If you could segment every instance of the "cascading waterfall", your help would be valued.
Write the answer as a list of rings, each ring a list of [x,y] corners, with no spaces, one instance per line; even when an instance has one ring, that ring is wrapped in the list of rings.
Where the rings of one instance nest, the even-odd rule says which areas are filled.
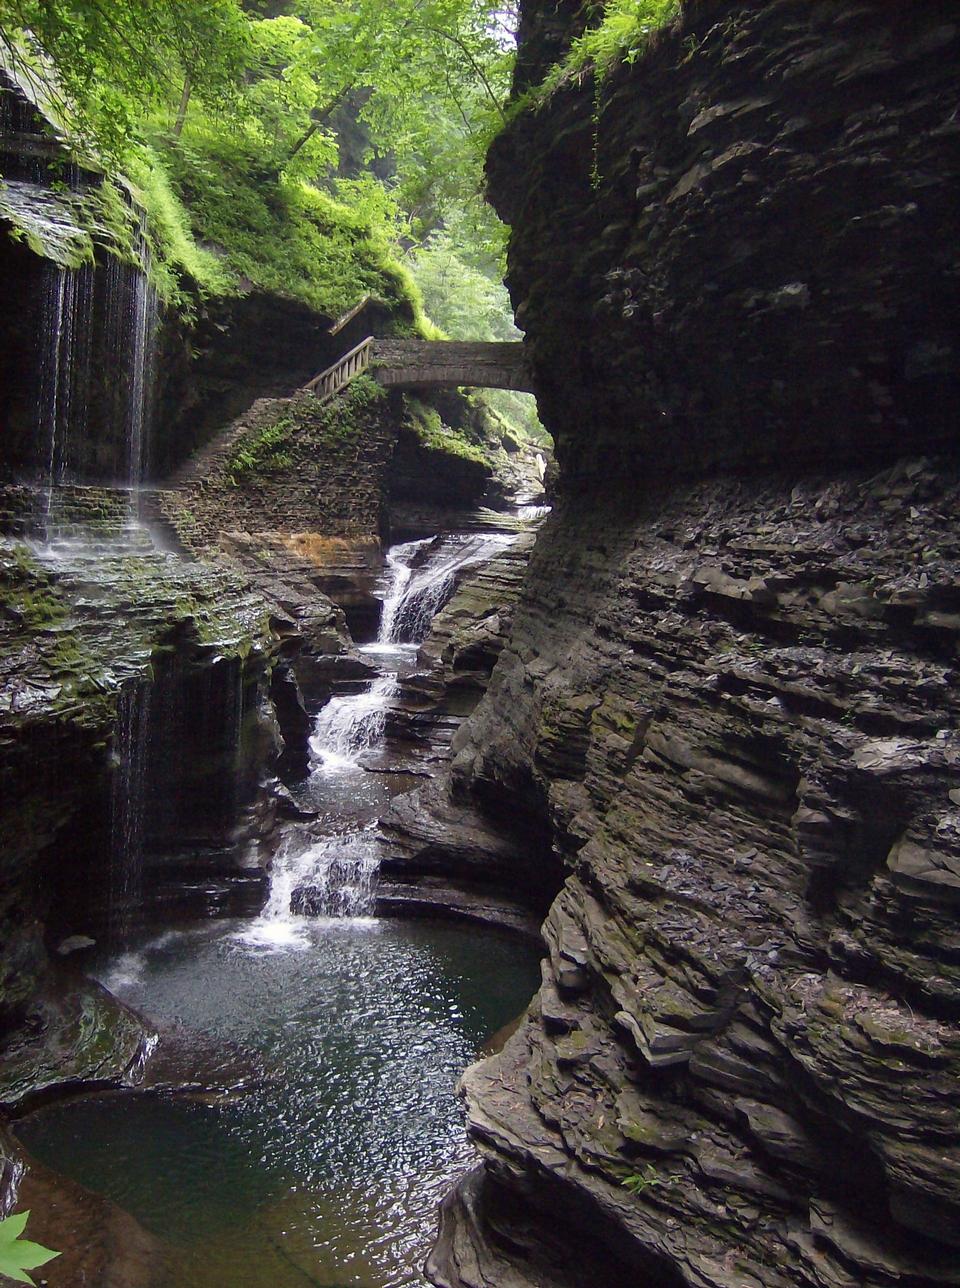
[[[361,917],[373,913],[374,887],[380,857],[378,840],[374,831],[369,829],[318,839],[295,834],[287,837],[273,859],[269,898],[260,916],[238,935],[244,942],[267,948],[307,947],[310,942],[309,925],[299,913],[305,911],[313,917]]]
[[[310,742],[311,749],[324,769],[331,770],[356,766],[360,755],[378,743],[384,731],[387,707],[399,684],[398,671],[388,671],[374,681],[360,694],[331,698],[316,720]]]
[[[544,518],[551,512],[551,506],[544,504],[530,504],[517,506],[516,513],[518,519],[527,522],[534,522]]]
[[[142,901],[144,824],[147,782],[148,740],[151,706],[151,684],[141,683],[124,688],[119,695],[115,741],[115,764],[112,796],[111,849],[108,931],[112,942],[121,943],[129,937],[132,914]]]
[[[387,708],[397,689],[399,681],[399,661],[397,667],[386,666],[382,674],[361,693],[330,699],[315,721],[310,747],[323,769],[332,770],[356,765],[358,756],[379,742],[384,728]],[[412,559],[431,542],[425,539],[396,546],[387,551],[383,588],[384,596],[377,641],[364,651],[383,655],[396,653],[395,626],[401,604],[408,592],[413,574]]]
[[[136,248],[145,271],[135,273],[131,286],[130,318],[129,381],[126,433],[127,449],[126,480],[130,487],[137,487],[143,479],[148,464],[149,432],[151,423],[158,314],[158,301],[156,291],[149,279],[150,255],[146,232],[146,215],[141,211]]]
[[[425,539],[395,546],[386,553],[383,607],[377,641],[359,650],[382,667],[381,674],[360,693],[330,699],[316,718],[311,744],[316,760],[314,775],[332,777],[364,776],[361,757],[375,749],[384,732],[387,710],[398,689],[402,666],[412,662],[434,616],[454,592],[458,573],[485,562],[516,539],[514,534],[482,533]],[[289,837],[274,858],[269,899],[261,916],[244,935],[246,940],[268,946],[306,944],[306,930],[290,905],[316,916],[358,916],[372,912],[375,880],[379,862],[379,842],[375,830],[367,829],[320,838]]]
[[[359,756],[376,746],[384,730],[387,710],[398,688],[401,664],[414,655],[416,645],[423,641],[437,612],[451,596],[460,572],[485,562],[516,539],[512,534],[498,533],[425,539],[393,546],[387,553],[382,614],[376,643],[362,647],[360,651],[383,662],[383,673],[360,694],[331,698],[316,719],[310,745],[322,767],[330,770],[356,764]]]
[[[408,576],[399,584],[395,584],[392,596],[384,605],[381,635],[389,644],[420,643],[425,639],[434,617],[452,595],[459,574],[468,569],[483,564],[514,541],[516,535],[508,533],[480,533],[467,536],[455,535],[397,546],[388,555],[388,560],[397,559],[409,569]]]
[[[153,652],[150,678],[126,684],[119,693],[113,748],[110,863],[106,921],[109,940],[116,945],[127,944],[140,927],[143,912],[173,891],[183,864],[191,882],[201,855],[233,850],[243,832],[237,828],[256,787],[243,754],[243,731],[247,697],[255,696],[246,686],[242,659],[199,657],[190,649],[167,648]],[[203,757],[206,773],[197,773],[198,757]]]
[[[110,256],[104,265],[71,268],[50,264],[46,269],[39,318],[39,364],[35,419],[35,468],[46,491],[45,530],[50,528],[55,489],[65,482],[108,478],[125,488],[137,489],[149,465],[159,308],[157,294],[148,277],[150,259],[144,215],[141,219],[135,247],[142,269]],[[95,451],[89,432],[91,411],[96,409],[98,446]]]
[[[391,548],[385,555],[389,579],[387,585],[388,591],[384,599],[377,641],[377,645],[388,645],[399,641],[395,630],[402,606],[408,597],[414,575],[414,559],[431,544],[431,538],[402,544]]]

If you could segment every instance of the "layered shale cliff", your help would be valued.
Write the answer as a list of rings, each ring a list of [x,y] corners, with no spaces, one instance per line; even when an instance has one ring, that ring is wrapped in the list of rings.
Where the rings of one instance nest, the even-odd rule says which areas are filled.
[[[598,91],[582,76],[515,120],[491,153],[493,198],[514,227],[509,275],[561,464],[560,503],[541,534],[489,692],[460,735],[445,809],[495,819],[499,839],[490,870],[528,888],[555,864],[559,889],[547,918],[543,988],[503,1053],[471,1069],[462,1083],[482,1164],[447,1202],[429,1276],[448,1288],[562,1288],[604,1285],[843,1288],[960,1283],[960,735],[956,678],[960,620],[960,470],[956,454],[960,27],[949,4],[703,0],[634,64],[616,69]],[[526,3],[518,89],[536,81],[579,28],[576,7]]]

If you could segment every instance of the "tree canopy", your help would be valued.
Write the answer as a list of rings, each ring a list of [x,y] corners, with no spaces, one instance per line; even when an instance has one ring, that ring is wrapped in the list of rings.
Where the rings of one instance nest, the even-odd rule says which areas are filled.
[[[49,71],[61,119],[78,137],[115,156],[134,138],[146,113],[167,101],[187,74],[208,103],[226,103],[241,81],[251,53],[249,22],[236,0],[76,0],[0,0],[0,41],[11,64],[31,61]]]
[[[453,335],[515,335],[501,280],[505,231],[482,200],[482,163],[490,137],[503,123],[513,66],[512,9],[500,0],[0,0],[0,58],[43,79],[63,131],[108,170],[132,178],[150,215],[162,289],[168,299],[179,299],[177,275],[209,294],[253,284],[290,293],[327,312],[351,305],[364,292],[408,297],[418,312],[418,282],[438,322]]]

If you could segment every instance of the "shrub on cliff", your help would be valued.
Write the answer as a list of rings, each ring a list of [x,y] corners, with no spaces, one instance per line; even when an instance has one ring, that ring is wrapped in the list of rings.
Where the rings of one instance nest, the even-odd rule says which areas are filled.
[[[566,56],[551,68],[540,86],[513,104],[512,113],[543,100],[562,84],[589,68],[594,70],[601,81],[619,62],[632,63],[645,51],[652,36],[676,17],[680,12],[683,0],[605,0],[599,22],[587,28],[580,36],[574,39]]]

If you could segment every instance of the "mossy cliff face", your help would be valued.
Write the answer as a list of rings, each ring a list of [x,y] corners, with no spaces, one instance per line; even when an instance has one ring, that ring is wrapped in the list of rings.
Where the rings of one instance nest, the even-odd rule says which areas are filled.
[[[252,235],[241,218],[232,228],[235,243],[214,255],[197,243],[187,210],[173,198],[161,159],[148,149],[132,167],[138,184],[120,174],[104,175],[91,160],[78,161],[31,99],[32,86],[16,84],[0,69],[0,274],[16,307],[0,315],[0,470],[4,477],[46,475],[100,483],[163,476],[259,398],[289,395],[372,330],[407,330],[415,324],[416,307],[407,283],[373,243],[361,237],[352,212],[329,201],[321,235],[306,209],[284,198],[263,208],[257,189],[242,188],[262,216],[271,211],[255,265],[247,244],[243,256],[251,275],[241,272],[231,253]],[[278,263],[304,236],[321,238],[311,246],[317,274],[283,282]],[[336,314],[356,305],[367,290],[376,293],[349,323],[330,334]],[[129,460],[132,419],[140,420],[145,440],[139,463]],[[338,259],[342,273],[334,283],[323,275]],[[185,190],[198,194],[185,173],[179,176]],[[228,273],[216,268],[218,258],[232,261]]]
[[[529,883],[548,860],[533,841],[538,821],[563,880],[545,924],[544,982],[525,1023],[500,1054],[464,1075],[470,1130],[484,1162],[447,1202],[429,1276],[450,1288],[586,1288],[600,1283],[723,1288],[841,1288],[955,1284],[960,1224],[960,954],[956,925],[960,847],[960,732],[957,686],[960,473],[948,432],[957,353],[947,325],[957,233],[956,24],[942,4],[700,3],[636,65],[616,71],[601,97],[597,190],[591,186],[593,91],[574,85],[515,123],[493,152],[494,197],[514,223],[510,278],[542,387],[541,408],[560,448],[562,501],[539,537],[512,630],[484,700],[457,738],[450,802],[514,828],[513,853],[490,852],[491,872]],[[555,7],[527,5],[521,74],[562,45]]]
[[[0,873],[0,1110],[59,1083],[115,1082],[136,1064],[144,1034],[140,1023],[77,973],[58,948],[77,946],[76,936],[119,941],[145,924],[220,911],[250,911],[262,903],[265,880],[256,844],[271,820],[261,785],[282,746],[269,696],[279,696],[283,665],[277,657],[283,625],[237,574],[158,552],[144,529],[131,527],[128,494],[63,487],[52,501],[62,539],[39,547],[7,535],[0,539],[0,820],[5,841]],[[6,488],[0,498],[0,520],[6,529],[29,523],[31,505],[44,504],[35,490]]]

